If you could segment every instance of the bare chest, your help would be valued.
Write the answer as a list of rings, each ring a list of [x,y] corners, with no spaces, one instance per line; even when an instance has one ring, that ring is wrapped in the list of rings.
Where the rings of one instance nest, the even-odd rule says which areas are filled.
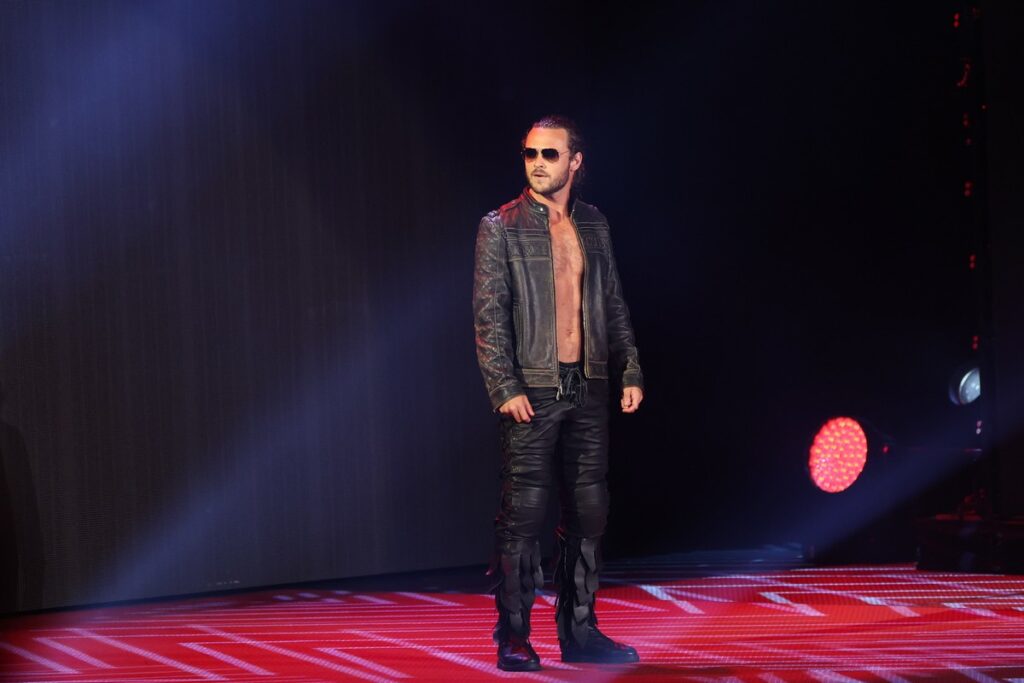
[[[583,273],[583,259],[578,238],[575,230],[570,221],[566,219],[550,226],[552,255],[556,276],[573,276],[577,277]]]

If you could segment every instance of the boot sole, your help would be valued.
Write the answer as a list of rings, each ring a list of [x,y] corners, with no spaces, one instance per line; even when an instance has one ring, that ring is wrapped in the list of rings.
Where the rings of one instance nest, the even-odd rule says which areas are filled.
[[[607,658],[595,657],[569,656],[563,655],[560,660],[564,663],[582,663],[605,664],[627,664],[640,662],[639,657],[621,658]]]
[[[518,672],[525,671],[537,671],[542,669],[540,663],[536,662],[527,662],[520,664],[504,664],[498,661],[497,668],[504,671]]]

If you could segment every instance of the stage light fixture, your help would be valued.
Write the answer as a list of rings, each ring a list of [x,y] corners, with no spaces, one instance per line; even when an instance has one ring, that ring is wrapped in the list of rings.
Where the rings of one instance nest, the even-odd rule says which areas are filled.
[[[850,487],[860,475],[866,463],[868,447],[867,439],[863,429],[857,421],[848,417],[836,417],[827,421],[818,431],[810,448],[808,465],[812,481],[822,490],[831,493],[841,492]]]
[[[977,366],[965,370],[963,369],[957,371],[950,380],[949,391],[949,395],[952,402],[956,405],[968,405],[980,397],[981,393],[981,383],[980,370]]]

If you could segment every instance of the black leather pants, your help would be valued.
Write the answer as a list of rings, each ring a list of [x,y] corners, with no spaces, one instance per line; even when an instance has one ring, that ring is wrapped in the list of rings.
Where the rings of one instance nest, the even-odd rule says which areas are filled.
[[[499,617],[494,639],[510,633],[522,637],[529,636],[529,615],[536,589],[543,584],[538,540],[551,494],[557,490],[562,507],[558,531],[561,554],[555,580],[559,587],[559,632],[569,627],[567,609],[584,625],[592,618],[593,594],[597,586],[598,542],[606,527],[609,499],[606,480],[608,465],[608,411],[609,389],[607,380],[585,380],[577,364],[560,364],[560,388],[528,388],[526,392],[535,413],[530,422],[518,423],[508,416],[501,416],[503,464],[501,472],[502,488],[499,512],[495,520],[496,556],[491,568],[496,574],[495,594]]]

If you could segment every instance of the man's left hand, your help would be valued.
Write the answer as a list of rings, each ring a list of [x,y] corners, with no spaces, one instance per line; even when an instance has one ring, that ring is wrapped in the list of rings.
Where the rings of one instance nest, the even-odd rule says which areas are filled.
[[[635,413],[643,399],[643,391],[639,387],[633,386],[628,386],[623,389],[623,393],[621,401],[622,411],[625,413]]]

